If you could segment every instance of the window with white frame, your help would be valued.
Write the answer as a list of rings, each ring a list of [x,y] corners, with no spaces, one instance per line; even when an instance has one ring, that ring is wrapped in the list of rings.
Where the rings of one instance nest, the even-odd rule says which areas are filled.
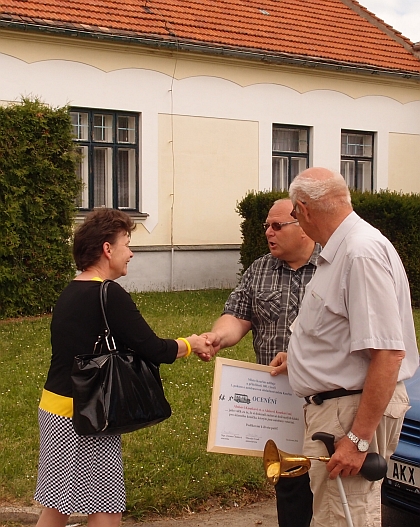
[[[83,187],[76,204],[81,209],[89,210],[98,207],[108,207],[135,211],[139,211],[138,172],[139,139],[138,122],[138,113],[76,108],[71,108],[70,112],[74,139],[78,146],[79,153],[81,154],[77,169],[77,175],[83,183]]]
[[[272,190],[287,190],[294,177],[305,169],[309,167],[309,127],[298,127],[278,124],[274,124],[272,136]]]
[[[364,191],[373,191],[373,166],[374,144],[374,132],[365,132],[346,130],[342,130],[341,135],[341,173],[345,179],[349,188]]]

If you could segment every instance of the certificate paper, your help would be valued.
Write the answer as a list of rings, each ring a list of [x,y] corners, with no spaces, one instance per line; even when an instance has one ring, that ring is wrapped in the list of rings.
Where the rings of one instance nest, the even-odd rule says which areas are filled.
[[[304,425],[303,420],[303,401],[292,393],[286,374],[274,377],[269,374],[273,367],[217,357],[215,361],[215,367],[207,451],[215,452],[262,457],[265,444],[271,438],[280,449],[290,453],[301,454],[303,450]]]

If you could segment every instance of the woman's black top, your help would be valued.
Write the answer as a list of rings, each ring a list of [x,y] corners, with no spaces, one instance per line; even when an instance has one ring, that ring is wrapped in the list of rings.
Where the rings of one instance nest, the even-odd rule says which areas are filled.
[[[75,355],[91,354],[99,334],[103,334],[104,326],[99,297],[100,281],[76,281],[71,282],[61,294],[54,309],[51,325],[51,334],[52,352],[51,363],[44,389],[56,394],[72,398],[71,372]],[[129,294],[118,284],[110,281],[108,289],[106,313],[111,332],[116,342],[116,347],[121,351],[128,348],[139,353],[142,358],[157,364],[175,362],[178,350],[178,346],[175,340],[159,338],[143,318]]]

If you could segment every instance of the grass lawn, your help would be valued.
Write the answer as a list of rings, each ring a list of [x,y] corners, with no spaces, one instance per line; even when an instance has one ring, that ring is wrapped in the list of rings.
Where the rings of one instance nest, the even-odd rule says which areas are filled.
[[[261,458],[210,453],[206,451],[214,362],[205,363],[193,356],[185,360],[177,360],[173,365],[161,365],[161,373],[167,397],[172,406],[173,416],[159,425],[122,436],[127,493],[128,513],[138,518],[154,513],[160,514],[175,513],[184,509],[196,510],[209,499],[216,499],[222,503],[240,502],[251,495],[272,494],[272,488],[266,485]],[[31,504],[36,480],[38,447],[37,405],[44,382],[50,359],[49,331],[50,317],[0,322],[0,501],[18,502],[24,505]],[[160,337],[173,338],[210,330],[213,322],[220,314],[229,291],[225,290],[134,294],[134,298],[145,318]],[[251,335],[247,335],[235,348],[221,351],[219,355],[254,362]],[[420,310],[415,310],[414,315],[417,331],[420,336]]]
[[[261,459],[249,457],[210,453],[206,451],[214,362],[204,363],[194,356],[178,360],[174,364],[161,366],[161,373],[166,395],[172,407],[172,417],[159,425],[122,436],[128,511],[138,518],[154,512],[159,514],[172,513],[188,508],[194,510],[210,498],[227,502],[240,501],[251,493],[272,492],[266,485]],[[26,505],[31,503],[36,480],[38,448],[37,406],[50,360],[49,326],[51,317],[0,322],[0,501],[17,501]],[[220,314],[229,291],[219,290],[134,294],[134,298],[146,320],[160,337],[173,338],[210,330],[213,322]],[[221,351],[219,355],[242,360],[255,361],[251,336],[249,335],[233,349]]]

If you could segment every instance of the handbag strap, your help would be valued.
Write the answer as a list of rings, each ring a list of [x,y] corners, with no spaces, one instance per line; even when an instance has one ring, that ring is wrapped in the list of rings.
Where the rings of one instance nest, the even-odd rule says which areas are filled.
[[[100,287],[100,301],[101,309],[105,326],[104,335],[105,340],[109,351],[111,352],[115,352],[117,351],[115,342],[110,329],[106,315],[107,296],[108,286],[111,281],[107,279],[101,282]]]

